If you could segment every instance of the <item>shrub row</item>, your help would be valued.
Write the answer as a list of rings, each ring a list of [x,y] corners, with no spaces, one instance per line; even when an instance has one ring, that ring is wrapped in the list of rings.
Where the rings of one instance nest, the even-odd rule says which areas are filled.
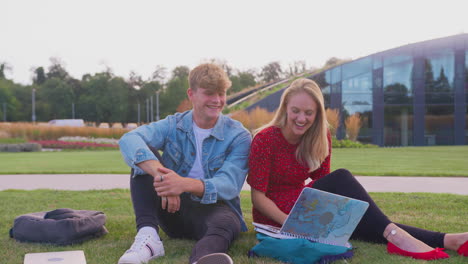
[[[0,152],[37,152],[42,150],[42,148],[40,144],[36,143],[22,143],[18,144],[0,144]]]
[[[364,144],[356,141],[352,141],[348,139],[338,140],[335,138],[333,138],[332,143],[332,148],[375,148],[379,147],[377,145],[369,144]]]
[[[54,140],[44,140],[40,141],[31,141],[31,142],[37,143],[41,145],[45,148],[64,149],[117,149],[119,146],[115,144],[102,144],[90,142],[73,142]]]

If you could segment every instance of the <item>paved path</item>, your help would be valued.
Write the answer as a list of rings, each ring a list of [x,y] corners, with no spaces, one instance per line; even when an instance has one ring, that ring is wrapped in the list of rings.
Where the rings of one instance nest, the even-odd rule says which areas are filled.
[[[39,175],[0,175],[0,190],[13,189],[22,189],[26,190],[41,189],[80,190],[100,189],[129,188],[129,175],[123,174],[87,174]],[[366,189],[370,192],[421,192],[448,193],[468,195],[468,177],[386,177],[364,176],[357,176],[357,178]],[[249,186],[246,183],[242,189],[249,190]]]

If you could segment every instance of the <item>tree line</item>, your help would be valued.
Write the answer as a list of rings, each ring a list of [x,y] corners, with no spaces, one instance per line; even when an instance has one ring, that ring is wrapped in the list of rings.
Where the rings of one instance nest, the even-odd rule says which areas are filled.
[[[37,67],[32,70],[33,74],[31,85],[23,85],[6,78],[5,73],[12,70],[8,63],[0,62],[0,121],[16,122],[21,121],[31,121],[46,122],[53,119],[65,119],[76,118],[83,119],[88,122],[94,122],[98,125],[103,122],[112,123],[123,123],[150,122],[156,120],[156,110],[159,109],[159,117],[162,118],[181,109],[182,105],[186,104],[186,93],[190,68],[186,66],[175,67],[168,75],[168,70],[163,66],[156,66],[150,78],[144,79],[135,72],[131,72],[128,78],[115,75],[110,68],[93,74],[85,74],[79,79],[72,77],[67,71],[63,62],[56,58],[51,58],[49,68]],[[234,69],[225,62],[217,60],[210,60],[224,68],[233,84],[228,95],[258,84],[274,81],[306,70],[305,62],[299,61],[289,65],[289,69],[283,70],[278,62],[272,62],[264,66],[258,74],[255,70],[241,71]],[[156,108],[156,97],[158,97],[159,108]]]

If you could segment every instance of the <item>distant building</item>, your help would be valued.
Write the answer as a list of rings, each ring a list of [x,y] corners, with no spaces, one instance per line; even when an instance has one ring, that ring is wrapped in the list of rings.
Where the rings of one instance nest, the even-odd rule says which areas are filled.
[[[357,140],[384,146],[468,145],[468,33],[447,37],[411,44],[377,53],[334,67],[308,77],[316,81],[322,89],[325,99],[327,108],[339,109],[342,120],[337,136],[342,139],[345,135],[344,119],[351,114],[360,113],[363,125]],[[258,106],[274,111],[278,105],[282,90],[248,108],[252,109]]]

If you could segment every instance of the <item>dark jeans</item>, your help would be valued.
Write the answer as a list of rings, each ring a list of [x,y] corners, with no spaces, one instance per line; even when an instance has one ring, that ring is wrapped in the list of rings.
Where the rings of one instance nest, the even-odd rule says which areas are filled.
[[[154,227],[158,232],[160,227],[170,238],[184,238],[197,240],[190,257],[189,263],[192,263],[201,257],[212,253],[221,252],[226,253],[231,243],[238,235],[241,229],[241,224],[239,219],[235,213],[224,203],[221,200],[214,204],[201,204],[192,200],[189,194],[185,193],[181,195],[181,201],[180,210],[175,213],[169,213],[161,208],[161,200],[155,191],[153,185],[153,177],[148,174],[131,177],[130,186],[133,205],[136,218],[137,229],[147,226]]]
[[[313,184],[313,188],[365,201],[369,202],[369,207],[350,239],[356,239],[370,242],[383,243],[387,243],[387,240],[383,237],[383,233],[387,225],[392,223],[376,204],[364,188],[350,172],[344,169],[339,169],[314,182]],[[414,237],[422,241],[432,247],[445,247],[443,242],[445,234],[396,223],[395,224],[406,231]]]

